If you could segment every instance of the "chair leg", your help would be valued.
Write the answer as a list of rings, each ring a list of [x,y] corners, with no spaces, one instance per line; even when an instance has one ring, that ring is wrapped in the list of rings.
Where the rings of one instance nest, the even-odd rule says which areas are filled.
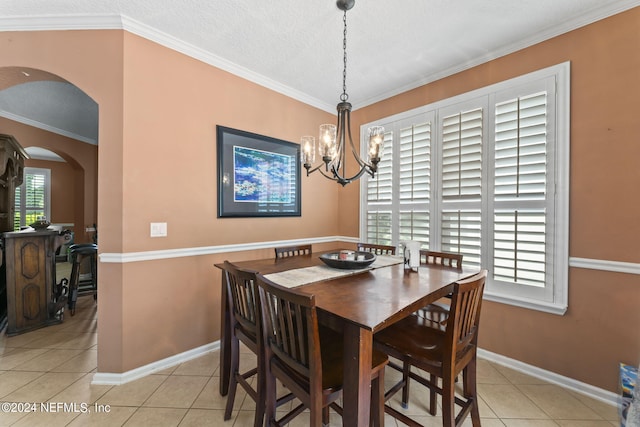
[[[374,427],[384,427],[384,405],[385,401],[384,396],[385,393],[384,388],[384,369],[381,369],[378,375],[372,379],[372,389],[370,409],[370,425]]]
[[[463,385],[465,397],[468,399],[472,399],[471,416],[473,427],[480,427],[480,418],[478,405],[476,369],[476,359],[474,358],[463,371]]]
[[[402,372],[403,380],[402,399],[401,405],[403,409],[407,409],[409,405],[408,404],[409,399],[410,383],[410,378],[409,374],[411,369],[411,365],[403,361],[403,374]]]
[[[324,426],[325,408],[322,407],[321,403],[316,401],[314,403],[314,399],[312,396],[311,403],[309,410],[309,427],[320,427]],[[327,410],[327,417],[328,415],[328,407]]]
[[[328,426],[330,422],[330,410],[329,406],[325,406],[322,410],[322,425],[324,426]]]
[[[429,389],[430,399],[429,408],[429,412],[430,414],[435,416],[437,413],[437,394],[435,390],[433,389]],[[430,383],[436,385],[437,385],[437,378],[434,374],[430,374]]]
[[[257,365],[257,379],[256,377],[257,387],[256,416],[255,418],[254,427],[262,427],[264,423],[267,402],[266,401],[266,390],[265,367],[264,357],[258,353],[257,358],[258,367]]]
[[[224,420],[229,420],[231,417],[233,409],[238,382],[237,378],[239,367],[239,343],[236,337],[231,337],[231,351],[230,380],[224,416]]]
[[[75,315],[77,297],[78,291],[79,273],[80,269],[80,263],[82,259],[80,254],[73,254],[73,260],[71,273],[69,282],[68,305],[69,311],[71,316]]]
[[[277,390],[277,385],[275,376],[272,374],[268,358],[265,358],[264,363],[265,404],[265,426],[268,427],[272,426],[276,422]]]
[[[443,427],[455,427],[456,424],[455,419],[455,388],[454,384],[453,377],[447,378],[445,374],[445,378],[442,378],[442,413]]]

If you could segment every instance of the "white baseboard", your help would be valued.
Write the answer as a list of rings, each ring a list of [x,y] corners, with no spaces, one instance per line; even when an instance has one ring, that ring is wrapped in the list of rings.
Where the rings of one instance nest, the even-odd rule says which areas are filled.
[[[478,349],[478,357],[507,367],[523,373],[560,386],[614,406],[618,405],[618,395],[612,392],[548,371],[505,356],[482,349]],[[95,373],[91,384],[100,385],[120,385],[169,368],[196,358],[213,351],[219,350],[221,341],[217,341],[149,364],[123,373]]]
[[[566,377],[508,357],[482,349],[478,349],[478,357],[485,359],[523,373],[563,387],[605,403],[616,406],[618,402],[618,395],[612,392]]]
[[[220,349],[220,341],[216,341],[187,351],[134,369],[123,373],[106,373],[98,372],[94,374],[91,385],[121,385],[129,382],[180,364],[199,357],[205,354]]]

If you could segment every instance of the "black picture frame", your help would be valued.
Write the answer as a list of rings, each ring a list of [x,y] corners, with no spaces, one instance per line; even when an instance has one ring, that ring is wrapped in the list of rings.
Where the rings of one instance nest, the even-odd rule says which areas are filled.
[[[270,137],[217,125],[216,130],[217,140],[218,218],[233,217],[290,217],[301,216],[301,189],[300,146],[294,143]]]

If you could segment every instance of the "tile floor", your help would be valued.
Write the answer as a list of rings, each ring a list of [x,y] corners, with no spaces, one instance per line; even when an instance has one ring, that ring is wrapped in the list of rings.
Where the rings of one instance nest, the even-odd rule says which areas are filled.
[[[191,361],[120,386],[104,386],[90,385],[97,365],[97,311],[92,296],[79,297],[75,316],[66,315],[64,323],[8,338],[2,330],[0,337],[0,402],[20,402],[37,403],[33,412],[23,413],[0,411],[0,426],[30,427],[83,426],[235,426],[253,426],[253,402],[239,389],[232,419],[224,421],[223,416],[226,399],[218,394],[219,366],[219,352],[213,352]],[[617,408],[484,360],[478,360],[478,386],[480,398],[480,412],[483,427],[610,427],[619,425]],[[408,411],[412,417],[430,427],[442,426],[440,418],[430,416],[419,396],[413,398]],[[308,422],[303,414],[288,425],[292,427],[306,426]],[[242,353],[242,363],[255,363],[252,353]],[[341,418],[332,412],[331,425],[341,426]],[[387,416],[386,426],[403,426]],[[396,372],[388,370],[387,379],[392,380]],[[424,391],[416,383],[411,392]],[[470,427],[471,423],[468,418],[464,425]]]

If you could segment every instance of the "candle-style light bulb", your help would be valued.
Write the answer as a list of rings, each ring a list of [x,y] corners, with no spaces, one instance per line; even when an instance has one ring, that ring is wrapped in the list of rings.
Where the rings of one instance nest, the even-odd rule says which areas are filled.
[[[336,153],[336,126],[332,124],[324,124],[320,126],[319,137],[320,142],[319,146],[320,154],[323,158],[323,161],[328,164],[335,159]]]
[[[368,145],[369,150],[368,153],[368,158],[370,162],[377,163],[382,158],[384,145],[384,127],[380,126],[374,126],[368,129],[369,142]]]
[[[312,165],[315,161],[315,138],[312,136],[303,136],[301,139],[301,160],[304,165]]]

